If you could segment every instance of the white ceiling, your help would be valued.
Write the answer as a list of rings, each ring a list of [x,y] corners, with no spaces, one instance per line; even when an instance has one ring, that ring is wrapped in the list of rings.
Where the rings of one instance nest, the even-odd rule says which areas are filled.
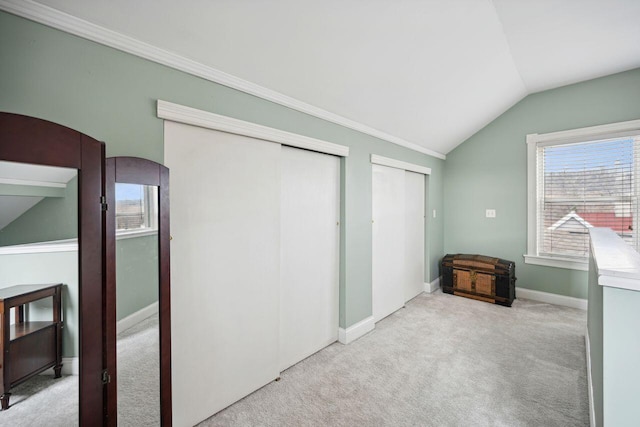
[[[528,94],[534,92],[640,67],[640,0],[446,0],[275,0],[269,1],[207,0],[37,0],[43,4],[214,68],[439,153],[447,153]]]
[[[2,185],[15,186],[44,187],[65,188],[70,180],[77,175],[77,171],[74,169],[28,164],[3,161],[0,161],[0,230],[1,230],[34,206],[41,201],[44,197],[29,195],[2,194]]]
[[[0,161],[0,184],[6,184],[64,188],[71,179],[76,176],[77,170],[68,168],[21,163],[5,161]]]

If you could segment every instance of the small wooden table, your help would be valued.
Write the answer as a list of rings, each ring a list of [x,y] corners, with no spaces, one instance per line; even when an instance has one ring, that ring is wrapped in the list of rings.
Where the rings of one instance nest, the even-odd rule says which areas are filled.
[[[38,285],[19,285],[0,289],[0,398],[2,410],[8,409],[9,405],[10,389],[18,384],[47,369],[53,367],[56,379],[61,376],[61,344],[62,340],[61,299],[62,284],[40,284]],[[24,305],[47,297],[53,297],[53,321],[24,321]],[[15,307],[15,323],[10,326],[10,309]]]

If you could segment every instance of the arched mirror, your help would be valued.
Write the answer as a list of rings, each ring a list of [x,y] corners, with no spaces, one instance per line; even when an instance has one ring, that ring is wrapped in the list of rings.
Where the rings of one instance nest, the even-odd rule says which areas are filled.
[[[104,347],[103,311],[104,303],[103,242],[104,144],[69,128],[40,119],[9,113],[0,113],[0,397],[3,409],[0,413],[0,425],[66,425],[98,426],[103,424],[104,373],[103,352]]]
[[[170,327],[169,188],[169,170],[162,165],[145,159],[130,157],[114,157],[106,160],[106,188],[108,206],[107,225],[107,336],[116,352],[109,352],[107,362],[110,372],[115,372],[111,379],[107,401],[110,425],[129,426],[171,426],[171,360]]]

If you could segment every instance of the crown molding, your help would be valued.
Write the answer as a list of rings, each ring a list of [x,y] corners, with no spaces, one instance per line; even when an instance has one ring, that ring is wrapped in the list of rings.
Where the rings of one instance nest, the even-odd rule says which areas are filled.
[[[259,139],[285,145],[343,157],[347,157],[349,153],[349,147],[312,138],[245,121],[161,100],[157,100],[157,114],[158,118],[201,127]]]
[[[378,130],[363,124],[303,102],[294,98],[261,86],[144,42],[97,25],[47,6],[28,0],[0,0],[0,9],[10,13],[95,42],[148,60],[237,90],[339,125],[418,152],[442,159],[447,157],[443,154]]]

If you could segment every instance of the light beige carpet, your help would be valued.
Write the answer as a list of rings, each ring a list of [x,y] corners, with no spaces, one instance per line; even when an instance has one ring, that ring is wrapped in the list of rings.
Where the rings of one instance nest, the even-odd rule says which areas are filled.
[[[78,376],[66,376],[56,379],[51,375],[37,375],[11,390],[10,405],[8,410],[0,411],[0,426],[23,427],[71,427],[79,425],[78,416]]]
[[[444,294],[439,291],[431,295],[423,294],[408,303],[406,307],[378,323],[374,331],[350,345],[334,344],[285,371],[280,382],[273,382],[200,424],[204,426],[585,426],[589,424],[584,335],[586,324],[586,311],[519,299],[509,308]]]
[[[202,423],[201,426],[585,426],[589,424],[584,337],[587,312],[519,299],[511,309],[439,293],[418,296],[402,309],[377,324],[374,332],[347,346],[334,344],[284,372],[281,381],[273,382]],[[77,422],[77,377],[66,377],[56,380],[46,376],[39,376],[13,389],[10,410],[0,412],[0,426],[70,426]],[[137,415],[121,423],[153,425],[151,417],[137,418],[148,410],[142,405],[156,399],[143,390],[140,398],[130,398]],[[153,348],[153,337],[146,335],[145,327],[155,328],[155,318],[126,335],[131,338],[138,336],[145,349]],[[135,375],[149,378],[157,372],[157,361],[143,351],[133,351],[147,362]]]
[[[152,427],[160,425],[160,387],[159,376],[160,372],[159,343],[159,330],[158,315],[155,314],[118,335],[117,346],[118,392],[118,427]]]

